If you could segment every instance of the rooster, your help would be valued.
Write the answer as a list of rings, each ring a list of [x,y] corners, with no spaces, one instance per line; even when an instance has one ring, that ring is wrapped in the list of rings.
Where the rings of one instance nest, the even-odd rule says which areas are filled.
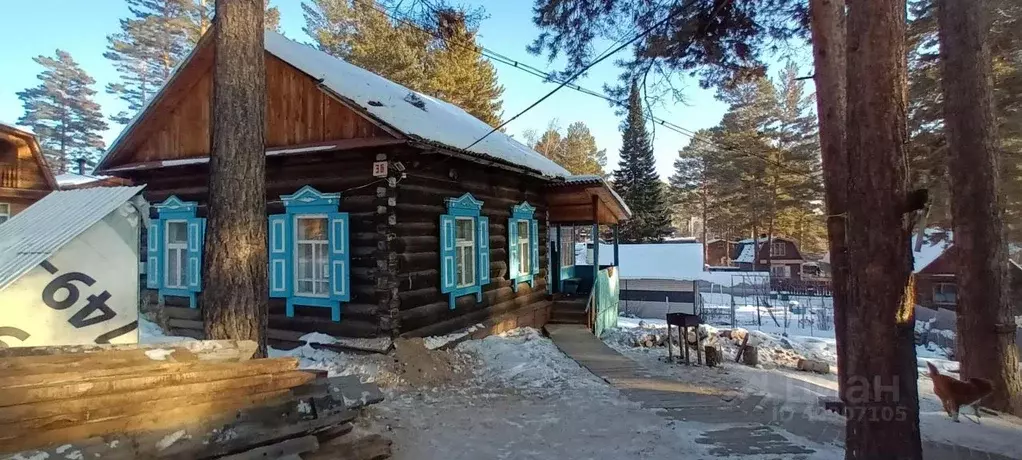
[[[932,379],[934,392],[941,401],[945,410],[954,422],[959,422],[959,411],[962,406],[972,406],[978,422],[980,416],[978,404],[981,399],[992,392],[993,386],[991,381],[983,378],[970,378],[966,382],[940,373],[932,363],[927,362],[930,378]]]

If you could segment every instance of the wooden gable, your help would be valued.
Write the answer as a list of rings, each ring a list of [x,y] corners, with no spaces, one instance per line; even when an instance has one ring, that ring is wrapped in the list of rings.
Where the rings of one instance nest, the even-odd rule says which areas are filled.
[[[207,157],[210,151],[213,47],[204,41],[133,125],[129,125],[101,165],[102,170],[121,165],[158,161]],[[380,138],[393,139],[392,135],[369,119],[353,110],[320,88],[317,81],[267,52],[266,57],[266,147],[306,146],[342,140]]]
[[[12,127],[0,124],[0,189],[6,189],[8,195],[15,194],[14,190],[25,191],[51,191],[57,189],[56,182],[43,157],[35,138],[30,134]]]

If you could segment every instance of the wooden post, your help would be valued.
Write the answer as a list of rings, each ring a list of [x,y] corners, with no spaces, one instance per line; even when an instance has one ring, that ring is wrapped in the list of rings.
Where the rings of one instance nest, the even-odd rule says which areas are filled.
[[[614,243],[613,247],[614,253],[614,264],[616,267],[620,267],[619,256],[619,224],[615,224],[613,227],[613,233]]]
[[[562,238],[562,226],[557,224],[555,235],[556,241],[553,246],[557,259],[552,266],[556,274],[552,274],[551,278],[551,282],[554,283],[553,291],[559,293],[563,293],[563,287],[561,278],[563,257],[561,244]]]
[[[593,208],[592,212],[593,224],[592,230],[593,252],[593,287],[595,288],[600,267],[599,260],[599,197],[594,195],[592,198],[592,204]]]

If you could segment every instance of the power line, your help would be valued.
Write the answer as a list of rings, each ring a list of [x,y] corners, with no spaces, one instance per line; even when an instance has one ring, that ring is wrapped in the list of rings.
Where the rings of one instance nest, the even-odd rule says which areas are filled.
[[[631,39],[615,48],[606,52],[601,56],[575,73],[560,85],[520,112],[498,126],[492,129],[486,134],[467,146],[466,150],[480,142],[493,133],[497,131],[527,112],[551,96],[562,88],[597,64],[643,37],[658,27],[671,19],[685,9],[694,4],[696,0],[690,0],[686,4],[673,14],[667,16]]]
[[[465,150],[472,147],[525,113],[562,88],[566,87],[587,95],[596,97],[619,107],[624,106],[624,102],[597,91],[586,88],[570,82],[592,67],[668,21],[695,2],[690,1],[675,13],[665,18],[622,45],[614,48],[626,35],[620,37],[593,62],[567,79],[563,79],[529,64],[521,62],[488,48],[477,45],[472,46],[450,41],[441,35],[424,27],[397,11],[391,11],[374,2],[373,7],[393,20],[409,25],[442,41],[449,46],[455,46],[480,53],[489,59],[541,78],[546,82],[559,83],[559,86],[542,98],[472,143]],[[791,168],[776,160],[746,151],[742,148],[722,144],[717,141],[706,139],[693,131],[661,118],[655,116],[650,112],[644,118],[667,129],[714,148],[756,159],[784,170],[789,173],[814,179],[821,174],[810,171],[799,171]],[[424,1],[427,7],[435,13],[440,11],[429,2]]]

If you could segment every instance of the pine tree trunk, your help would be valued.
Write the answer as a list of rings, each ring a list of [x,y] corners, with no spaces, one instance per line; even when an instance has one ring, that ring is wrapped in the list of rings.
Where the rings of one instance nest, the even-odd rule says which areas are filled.
[[[985,2],[978,0],[945,0],[937,2],[946,134],[949,146],[954,249],[958,290],[957,317],[962,378],[982,377],[992,380],[995,392],[984,401],[990,408],[1022,415],[1022,376],[1019,372],[1019,356],[1015,341],[1015,326],[1008,294],[1008,259],[1004,237],[1003,208],[999,200],[999,175],[991,83],[991,60],[986,38],[988,27]]]
[[[703,181],[703,185],[701,185],[702,193],[702,220],[701,239],[703,246],[703,250],[704,264],[711,265],[708,258],[708,251],[707,238],[708,232],[707,227],[708,205],[708,191],[705,182],[705,175]],[[716,265],[716,263],[712,264],[712,265]]]
[[[845,32],[845,0],[810,0],[810,19],[814,59],[817,108],[825,190],[828,238],[831,270],[832,298],[834,314],[839,391],[842,400],[847,402],[848,378],[846,359],[848,347],[846,314],[848,307],[848,264],[845,234],[845,213],[847,209],[847,174],[848,162],[845,144],[846,87]]]
[[[921,459],[916,364],[914,342],[914,300],[910,296],[911,255],[909,240],[912,223],[906,214],[907,200],[906,112],[907,108],[906,0],[875,0],[870,2],[850,2],[847,11],[847,81],[856,85],[847,91],[846,142],[848,161],[848,196],[856,199],[847,201],[848,299],[846,314],[846,379],[843,391],[849,411],[846,424],[846,459]]]
[[[203,309],[206,335],[210,339],[250,339],[259,342],[259,356],[265,356],[268,294],[267,275],[267,221],[265,211],[265,155],[264,151],[265,77],[262,0],[217,0],[214,33],[215,57],[213,67],[212,146],[210,162],[208,220],[205,240]]]

